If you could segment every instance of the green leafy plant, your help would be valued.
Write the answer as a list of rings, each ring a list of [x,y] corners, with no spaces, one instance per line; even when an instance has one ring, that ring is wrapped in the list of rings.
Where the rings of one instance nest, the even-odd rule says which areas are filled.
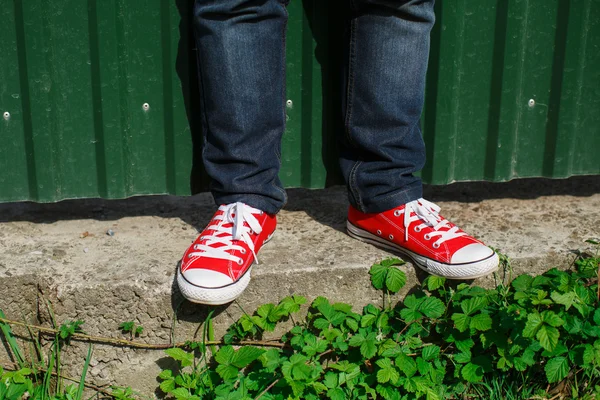
[[[111,395],[114,399],[119,400],[134,400],[138,398],[139,398],[139,394],[135,392],[132,388],[128,387],[127,388],[117,387],[112,387]]]
[[[357,314],[349,304],[333,303],[321,296],[310,303],[305,319],[293,318],[307,299],[299,296],[287,297],[278,304],[264,304],[252,315],[245,314],[230,327],[225,337],[225,343],[212,358],[179,349],[166,351],[178,364],[178,368],[161,372],[161,390],[177,399],[398,399],[505,398],[492,393],[507,393],[507,398],[551,398],[553,393],[592,399],[600,396],[600,306],[597,294],[598,255],[578,257],[571,271],[553,269],[537,277],[522,275],[493,289],[487,289],[462,283],[450,283],[442,278],[430,276],[401,302],[392,305],[392,297],[407,283],[400,259],[387,259],[373,265],[370,274],[373,286],[382,292],[382,307],[368,304]],[[292,321],[291,327],[281,338],[280,347],[262,349],[241,344],[246,340],[259,340],[283,321]],[[510,269],[508,257],[501,256],[505,269]]]
[[[59,337],[62,342],[68,344],[70,341],[74,333],[79,333],[83,332],[81,327],[85,322],[80,320],[75,321],[71,321],[67,320],[59,328]]]
[[[32,355],[38,359],[27,360],[25,354],[18,344],[9,324],[0,320],[0,328],[9,347],[10,353],[17,362],[15,364],[16,368],[11,369],[0,366],[0,400],[81,400],[85,398],[86,378],[92,356],[92,345],[89,346],[80,377],[76,379],[64,377],[60,371],[60,353],[63,347],[68,345],[74,333],[81,333],[82,321],[71,322],[67,321],[56,329],[56,335],[50,347],[49,354],[45,358],[38,340],[30,331],[32,341],[36,346],[36,350]],[[87,384],[88,388],[92,387],[99,394],[121,400],[132,400],[140,397],[129,388],[114,388],[111,393]],[[7,320],[4,314],[0,309],[0,318]],[[66,384],[67,380],[74,383]]]
[[[73,384],[67,385],[56,385],[53,389],[48,380],[51,373],[51,369],[46,369],[34,364],[33,368],[22,368],[9,371],[0,367],[0,400],[19,400],[27,398],[33,400],[82,400],[84,396],[85,381],[92,354],[92,347],[89,346],[88,353],[83,367],[81,376],[78,385]]]
[[[127,322],[122,322],[119,326],[119,330],[120,328],[123,333],[129,333],[132,339],[134,338],[132,337],[137,337],[143,333],[144,329],[141,325],[139,325],[134,321],[125,321]]]

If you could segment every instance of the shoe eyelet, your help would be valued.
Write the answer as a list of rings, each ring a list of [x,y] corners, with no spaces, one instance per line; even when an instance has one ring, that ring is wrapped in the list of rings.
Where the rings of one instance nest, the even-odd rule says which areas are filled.
[[[241,249],[240,252],[242,254],[246,254],[246,250],[245,249]]]
[[[431,238],[432,237],[428,234],[425,234],[424,237],[425,240],[430,240]]]
[[[262,211],[261,210],[259,215],[264,215],[264,212]]]
[[[414,231],[417,232],[421,232],[422,229],[418,226],[415,226]]]
[[[241,266],[243,263],[242,259],[239,259],[237,262],[237,264]]]
[[[188,254],[187,257],[190,258],[192,257],[192,254]]]
[[[432,247],[436,249],[437,249],[441,246],[439,244],[435,243],[433,243]]]
[[[390,234],[389,236],[388,236],[390,240],[393,240],[394,238],[394,236]]]
[[[401,214],[400,210],[395,210],[394,212],[394,216],[399,217]]]
[[[380,235],[382,234],[381,230],[377,230],[377,234]]]

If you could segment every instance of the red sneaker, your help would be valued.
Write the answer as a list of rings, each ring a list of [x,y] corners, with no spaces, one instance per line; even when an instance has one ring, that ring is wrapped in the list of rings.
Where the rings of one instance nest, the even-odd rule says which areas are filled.
[[[256,255],[264,244],[272,237],[276,226],[276,217],[242,203],[238,202],[227,205],[221,205],[206,228],[184,254],[178,273],[177,279],[180,290],[185,297],[192,302],[213,305],[219,305],[229,303],[239,297],[249,283],[253,263],[258,263]]]
[[[350,236],[407,255],[418,266],[429,273],[451,279],[471,279],[487,275],[498,269],[499,259],[495,252],[447,220],[439,214],[440,207],[422,198],[390,210],[376,214],[362,213],[350,205],[348,214],[347,231]]]

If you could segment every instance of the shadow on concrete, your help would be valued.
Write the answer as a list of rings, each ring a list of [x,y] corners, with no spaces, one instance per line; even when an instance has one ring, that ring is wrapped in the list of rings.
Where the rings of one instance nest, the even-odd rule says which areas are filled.
[[[508,198],[519,199],[534,199],[544,196],[563,196],[588,197],[595,194],[600,193],[600,176],[578,176],[564,179],[530,178],[514,180],[507,182],[464,182],[445,185],[424,185],[424,197],[433,202],[442,202],[451,201],[467,203],[479,202],[485,200]],[[316,221],[339,231],[345,231],[346,219],[346,212],[348,205],[346,190],[342,185],[321,190],[299,189],[288,189],[289,200],[285,209],[289,211],[304,211]]]
[[[144,216],[153,216],[163,218],[179,218],[197,229],[202,229],[211,218],[217,207],[213,205],[212,198],[208,193],[186,197],[166,195],[138,196],[125,199],[83,199],[65,200],[55,203],[16,202],[12,203],[0,203],[0,223],[19,221],[26,221],[34,223],[52,223],[58,221],[85,219],[92,219],[102,221],[111,221],[127,217]]]
[[[205,325],[209,319],[215,318],[225,311],[232,303],[219,306],[204,305],[191,302],[185,299],[178,286],[177,281],[177,274],[181,261],[175,266],[174,277],[171,286],[171,306],[177,322],[182,321],[197,324],[197,328],[191,340],[196,341],[201,341],[203,337]]]
[[[180,370],[178,362],[172,358],[166,356],[156,360],[155,364],[159,367],[161,371],[168,370],[172,371],[173,376],[177,376]],[[157,375],[156,380],[157,384],[154,393],[157,399],[163,399],[168,396],[161,390],[159,386],[162,381]]]
[[[0,223],[23,221],[35,223],[51,223],[64,220],[91,219],[108,221],[137,216],[152,216],[164,218],[179,218],[200,231],[211,218],[217,207],[212,202],[212,197],[207,192],[198,195],[185,197],[167,195],[137,196],[126,199],[109,200],[105,199],[82,199],[66,200],[54,203],[15,202],[9,203],[0,203]],[[452,201],[469,203],[492,199],[508,198],[519,199],[534,199],[544,196],[564,196],[587,197],[600,193],[600,176],[578,176],[565,179],[529,178],[500,183],[488,182],[466,182],[440,186],[424,185],[424,196],[434,202]],[[319,222],[339,230],[344,227],[348,202],[345,187],[335,186],[325,189],[310,189],[296,188],[288,189],[289,199],[285,209],[289,211],[304,211]]]
[[[446,185],[424,185],[424,197],[434,201],[478,202],[489,199],[511,198],[518,199],[534,199],[544,196],[566,196],[586,197],[600,193],[600,176],[577,176],[564,179],[530,178],[517,179],[506,182],[463,182]]]

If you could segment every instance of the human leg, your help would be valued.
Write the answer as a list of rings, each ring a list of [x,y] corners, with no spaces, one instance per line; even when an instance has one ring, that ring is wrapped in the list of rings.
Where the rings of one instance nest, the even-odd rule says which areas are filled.
[[[204,139],[202,154],[204,166],[211,179],[210,188],[217,204],[228,204],[240,201],[271,214],[276,214],[286,201],[286,195],[279,179],[281,137],[285,127],[285,32],[287,20],[287,12],[283,1],[275,0],[252,1],[246,0],[197,0],[194,9],[194,24],[198,55],[199,73],[202,96],[202,116]]]
[[[350,204],[364,212],[380,212],[421,197],[422,193],[421,180],[412,174],[421,169],[425,162],[425,150],[419,124],[422,109],[429,48],[429,33],[434,23],[433,0],[417,1],[396,0],[366,1],[353,1],[353,10],[350,22],[345,111],[345,135],[343,139],[340,164],[348,186]]]
[[[197,0],[194,9],[195,32],[198,52],[199,75],[202,94],[203,158],[204,166],[211,179],[211,191],[219,208],[207,226],[184,254],[177,276],[178,285],[184,297],[194,302],[213,305],[225,304],[237,298],[249,284],[252,267],[257,262],[257,253],[273,234],[276,224],[275,215],[286,202],[286,194],[278,178],[281,140],[285,124],[285,29],[287,18],[285,2],[276,0],[251,1],[247,0]]]
[[[453,279],[468,279],[486,275],[498,267],[498,257],[492,250],[440,215],[438,206],[422,198],[422,185],[420,179],[412,174],[424,167],[425,151],[419,125],[424,97],[425,78],[429,49],[429,34],[434,22],[433,0],[358,0],[353,2],[354,8],[350,26],[345,112],[346,133],[342,146],[341,167],[347,182],[350,204],[347,227],[350,236],[407,255],[418,266],[431,273]]]

